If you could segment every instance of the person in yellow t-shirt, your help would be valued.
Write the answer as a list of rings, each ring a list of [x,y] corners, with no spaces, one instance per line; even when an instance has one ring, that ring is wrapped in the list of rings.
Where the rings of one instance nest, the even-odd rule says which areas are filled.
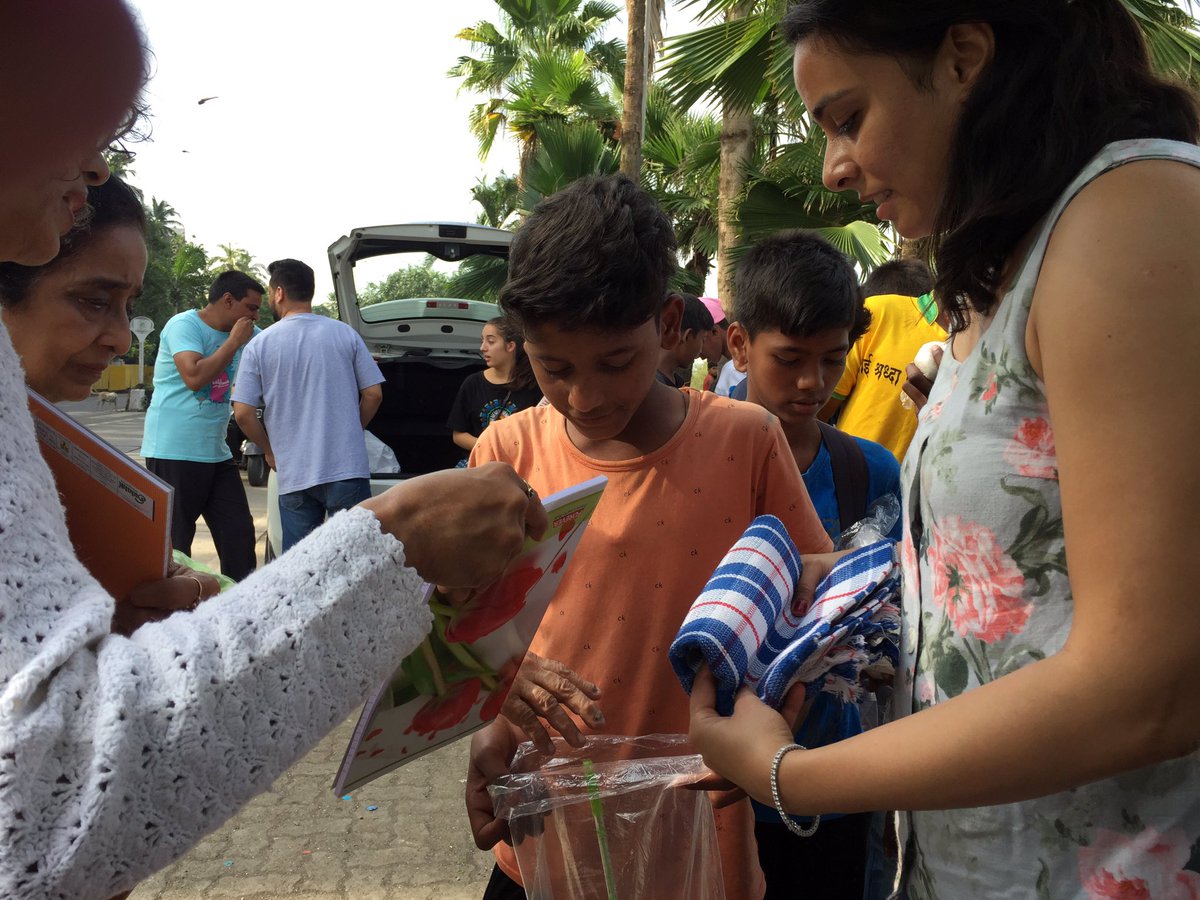
[[[920,346],[931,341],[944,341],[948,335],[940,319],[938,306],[932,294],[933,278],[926,264],[920,260],[905,259],[890,262],[876,268],[863,285],[866,306],[871,314],[871,327],[853,345],[847,358],[845,372],[819,417],[847,433],[883,444],[901,461],[915,432],[917,422],[915,414],[900,403],[905,367],[912,362]]]

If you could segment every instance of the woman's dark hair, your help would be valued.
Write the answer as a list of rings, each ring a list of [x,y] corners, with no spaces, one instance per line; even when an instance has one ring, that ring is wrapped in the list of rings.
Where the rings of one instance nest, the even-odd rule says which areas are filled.
[[[928,88],[929,66],[951,25],[987,22],[995,34],[995,57],[976,84],[959,121],[935,225],[934,257],[938,291],[956,329],[965,326],[969,309],[986,316],[995,305],[1005,262],[1020,239],[1041,219],[1090,158],[1111,141],[1161,137],[1195,144],[1198,130],[1196,101],[1190,92],[1153,74],[1139,26],[1118,0],[798,0],[786,13],[781,30],[792,45],[813,36],[852,52],[895,56],[918,87]]]
[[[667,300],[669,284],[677,269],[676,240],[670,220],[651,196],[625,175],[582,177],[538,204],[514,236],[510,249],[508,278],[499,295],[499,306],[506,315],[514,316],[524,327],[549,323],[564,330],[624,331],[633,329],[660,313]]]
[[[25,266],[10,262],[0,263],[0,308],[14,308],[27,300],[35,284],[42,276],[55,269],[90,244],[98,234],[113,227],[132,226],[144,235],[146,228],[146,217],[142,201],[134,191],[118,177],[112,176],[104,184],[88,188],[88,210],[80,221],[61,241],[59,254],[52,261],[40,266]]]
[[[488,320],[487,324],[496,328],[505,342],[515,344],[515,360],[512,376],[506,385],[514,390],[524,390],[537,387],[536,379],[533,373],[530,361],[524,349],[524,336],[519,323],[510,316],[498,316]]]

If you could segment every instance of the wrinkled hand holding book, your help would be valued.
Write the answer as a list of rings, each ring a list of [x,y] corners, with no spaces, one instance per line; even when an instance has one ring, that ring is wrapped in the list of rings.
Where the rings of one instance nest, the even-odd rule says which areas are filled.
[[[738,689],[745,683],[770,707],[780,709],[792,685],[802,683],[810,697],[820,690],[833,691],[849,700],[858,698],[858,676],[864,668],[880,669],[897,663],[899,627],[899,569],[895,544],[887,540],[873,543],[843,557],[817,587],[813,604],[801,617],[794,614],[790,604],[802,567],[801,556],[781,522],[773,516],[758,516],[721,562],[686,617],[668,653],[684,690],[690,693],[696,670],[707,663],[717,680],[717,710],[730,715]]]

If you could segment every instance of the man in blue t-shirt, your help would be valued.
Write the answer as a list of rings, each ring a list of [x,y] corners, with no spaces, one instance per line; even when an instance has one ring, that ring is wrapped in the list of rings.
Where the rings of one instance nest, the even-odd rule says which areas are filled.
[[[233,399],[235,417],[248,438],[262,446],[269,466],[276,470],[283,553],[322,523],[329,514],[355,505],[370,496],[370,472],[363,431],[381,405],[383,375],[360,336],[347,324],[312,313],[315,278],[312,268],[297,260],[283,259],[269,264],[269,298],[277,323],[250,342],[245,351]],[[256,407],[264,407],[261,423],[256,416]]]
[[[188,310],[172,317],[162,329],[155,365],[151,403],[145,419],[141,451],[148,469],[175,488],[171,536],[174,549],[190,555],[197,520],[201,515],[210,529],[224,575],[239,581],[255,569],[254,528],[241,477],[226,440],[230,414],[230,397],[242,349],[258,330],[255,324],[265,289],[258,281],[242,272],[230,270],[220,274],[210,287],[207,306],[199,310]]]
[[[883,497],[893,496],[899,510],[899,466],[894,456],[879,444],[841,434],[817,421],[817,414],[829,399],[842,374],[849,349],[871,322],[849,261],[821,239],[805,232],[784,232],[770,236],[752,247],[741,259],[737,273],[735,310],[728,334],[731,356],[745,373],[745,399],[759,404],[778,417],[811,500],[828,533],[836,542],[845,528]],[[800,839],[784,826],[775,810],[756,804],[756,839],[767,886],[766,900],[798,896],[820,897],[824,900],[863,900],[872,813],[824,816],[816,834]],[[862,732],[859,705],[822,690],[817,694],[797,732],[796,742],[812,749]],[[899,540],[901,525],[898,516],[889,536]],[[842,509],[855,499],[862,509]]]

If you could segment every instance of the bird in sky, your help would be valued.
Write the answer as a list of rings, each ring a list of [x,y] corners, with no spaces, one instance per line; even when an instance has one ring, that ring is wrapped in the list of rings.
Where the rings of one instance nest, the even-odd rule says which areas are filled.
[[[217,96],[208,96],[210,97],[205,97],[198,100],[198,105],[202,105],[211,100],[214,100],[220,98]]]

